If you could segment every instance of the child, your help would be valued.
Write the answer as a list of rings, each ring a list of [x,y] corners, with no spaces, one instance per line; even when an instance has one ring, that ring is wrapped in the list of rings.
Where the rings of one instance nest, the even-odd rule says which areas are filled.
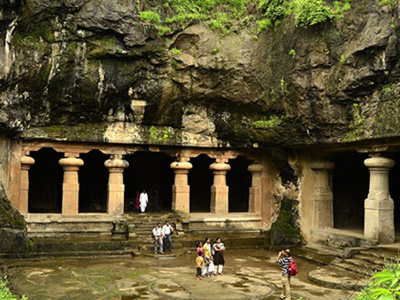
[[[203,262],[202,252],[198,251],[197,253],[196,262],[196,268],[197,274],[196,276],[198,280],[203,278],[201,274],[202,270],[202,266],[204,261]]]
[[[208,277],[211,277],[215,275],[215,268],[213,260],[213,258],[211,255],[210,258],[208,266]]]

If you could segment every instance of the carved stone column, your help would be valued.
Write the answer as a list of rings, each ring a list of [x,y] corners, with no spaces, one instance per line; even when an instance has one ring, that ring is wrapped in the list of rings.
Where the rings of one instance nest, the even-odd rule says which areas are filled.
[[[261,174],[262,176],[263,167],[261,164],[255,163],[248,166],[248,170],[252,175],[252,184],[249,191],[249,212],[254,213],[261,213],[261,209],[262,189],[262,181]]]
[[[370,173],[370,178],[369,193],[367,198],[364,203],[365,210],[364,229],[364,233],[365,237],[376,240],[380,243],[393,243],[395,239],[394,218],[394,204],[389,194],[389,171],[395,164],[394,160],[378,156],[374,156],[365,160],[364,163],[369,169]]]
[[[28,200],[29,196],[29,170],[31,166],[35,163],[35,160],[31,157],[27,155],[25,155],[21,157],[21,175],[20,196],[18,208],[19,212],[23,215],[26,215],[28,212],[28,208],[29,204]]]
[[[333,215],[333,197],[331,177],[331,172],[334,168],[334,163],[324,160],[316,160],[312,161],[310,166],[313,171],[313,203],[312,228],[333,228],[334,224]]]
[[[215,163],[211,164],[210,167],[214,174],[214,182],[211,188],[211,213],[226,214],[229,212],[229,188],[226,184],[226,174],[231,168],[229,164],[225,163],[225,159],[217,159]]]
[[[124,212],[124,197],[125,187],[123,181],[123,172],[129,165],[128,161],[122,159],[122,155],[117,154],[115,155],[110,155],[110,159],[106,160],[104,164],[109,170],[108,193],[107,209],[107,213],[113,215],[122,215]]]
[[[173,187],[172,204],[172,211],[178,211],[186,213],[190,213],[190,187],[188,184],[188,174],[190,170],[194,166],[189,162],[190,158],[189,157],[181,156],[178,161],[171,163],[170,167],[174,170],[175,174],[175,178]]]
[[[77,215],[79,212],[79,188],[78,171],[80,167],[84,165],[83,160],[76,157],[74,155],[66,154],[67,157],[60,159],[59,163],[63,168],[64,172],[63,183],[62,210],[62,215]]]

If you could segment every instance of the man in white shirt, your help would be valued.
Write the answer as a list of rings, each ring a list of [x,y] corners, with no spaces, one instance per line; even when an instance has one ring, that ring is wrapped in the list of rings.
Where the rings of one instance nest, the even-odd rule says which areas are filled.
[[[163,254],[163,240],[164,236],[162,232],[161,222],[158,222],[156,227],[154,227],[152,231],[154,239],[154,251],[156,255],[157,253],[157,245],[159,246],[159,250],[160,254]]]
[[[171,252],[172,250],[172,241],[171,236],[174,230],[172,226],[170,225],[168,220],[167,220],[162,228],[162,234],[163,234],[165,238],[164,245],[164,252],[166,251],[167,247],[167,241],[168,243],[168,251]]]
[[[145,213],[146,208],[148,203],[148,195],[144,189],[143,191],[140,195],[140,196],[139,200],[140,204],[141,213]]]

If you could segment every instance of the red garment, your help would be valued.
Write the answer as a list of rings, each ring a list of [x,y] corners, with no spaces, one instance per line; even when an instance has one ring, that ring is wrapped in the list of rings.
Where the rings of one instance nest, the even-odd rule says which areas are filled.
[[[135,202],[135,209],[138,210],[140,209],[140,201],[139,203],[140,194],[138,190],[137,192]]]

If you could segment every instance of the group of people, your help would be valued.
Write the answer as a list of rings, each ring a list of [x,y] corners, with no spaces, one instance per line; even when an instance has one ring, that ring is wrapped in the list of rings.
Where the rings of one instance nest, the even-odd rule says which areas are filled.
[[[206,237],[204,244],[200,241],[196,242],[196,276],[198,280],[202,279],[206,276],[211,277],[217,274],[222,275],[223,268],[225,263],[224,256],[225,247],[220,238],[216,238],[213,244],[211,246],[211,239]]]
[[[167,219],[162,227],[160,222],[157,223],[156,227],[153,228],[152,233],[154,240],[154,251],[156,255],[157,253],[157,248],[159,249],[159,253],[162,254],[167,251],[167,245],[168,247],[168,251],[172,253],[172,237],[171,237],[174,232],[174,228],[171,225]]]

